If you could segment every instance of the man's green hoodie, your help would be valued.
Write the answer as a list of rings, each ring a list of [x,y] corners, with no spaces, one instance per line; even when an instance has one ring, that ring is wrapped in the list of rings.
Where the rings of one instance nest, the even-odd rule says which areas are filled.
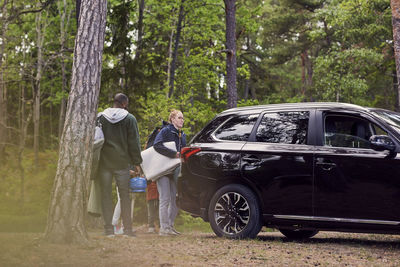
[[[136,118],[126,110],[119,108],[108,108],[101,113],[100,122],[104,135],[105,141],[102,148],[99,165],[103,168],[114,170],[126,169],[127,168],[138,165],[142,162],[140,144],[140,140]]]

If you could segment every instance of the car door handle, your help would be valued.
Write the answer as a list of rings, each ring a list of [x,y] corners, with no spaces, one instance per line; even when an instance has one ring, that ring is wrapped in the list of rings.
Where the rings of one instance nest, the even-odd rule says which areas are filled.
[[[329,171],[336,167],[336,164],[332,162],[328,161],[324,161],[323,159],[317,159],[316,165],[319,166],[324,170]]]
[[[251,157],[244,157],[242,158],[244,162],[245,161],[250,163],[254,163],[262,161],[258,158],[253,156],[249,156]]]

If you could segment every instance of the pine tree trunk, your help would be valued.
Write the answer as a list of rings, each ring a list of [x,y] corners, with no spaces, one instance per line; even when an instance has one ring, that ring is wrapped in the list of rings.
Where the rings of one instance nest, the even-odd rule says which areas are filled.
[[[0,18],[1,26],[1,35],[0,37],[2,41],[0,48],[0,165],[5,162],[5,144],[7,141],[7,134],[6,130],[7,120],[7,107],[6,98],[7,94],[6,85],[4,77],[5,66],[4,65],[5,61],[4,56],[4,52],[7,40],[6,35],[8,28],[8,18],[7,5],[9,1],[5,0],[1,7],[2,17]]]
[[[308,89],[312,86],[312,74],[313,76],[312,64],[307,50],[305,49],[301,54],[301,59],[302,79],[302,91],[301,93],[304,98],[306,94]]]
[[[90,174],[92,151],[93,135],[101,78],[102,57],[107,7],[107,0],[82,0],[81,5],[78,30],[75,42],[71,87],[67,108],[66,118],[60,145],[58,166],[52,192],[45,235],[45,240],[55,243],[83,243],[87,241],[87,235],[85,224],[87,191]]]
[[[391,0],[392,18],[393,35],[394,45],[394,50],[396,67],[396,71],[397,81],[398,81],[400,81],[400,0]],[[396,102],[400,104],[400,83],[398,82],[397,83],[397,93],[398,99]],[[400,110],[400,109],[399,105],[396,109],[396,110]]]
[[[185,16],[184,5],[185,0],[181,0],[180,8],[179,11],[178,20],[176,28],[176,32],[174,44],[174,49],[172,55],[172,60],[171,65],[169,69],[169,91],[168,98],[172,97],[174,90],[174,85],[177,60],[179,43],[180,43],[180,37],[182,29],[182,24]]]
[[[39,139],[40,123],[40,111],[41,99],[40,101],[41,95],[41,85],[43,62],[43,53],[42,53],[44,37],[44,29],[42,26],[43,22],[42,21],[42,12],[38,12],[36,15],[36,34],[37,62],[36,72],[35,79],[33,86],[33,104],[34,108],[33,112],[34,134],[34,144],[35,166],[37,169],[38,165]]]
[[[134,60],[139,60],[140,58],[143,47],[143,41],[144,29],[143,25],[144,13],[145,1],[143,0],[138,0],[139,9],[138,22],[137,31],[138,29],[137,42],[137,46]]]
[[[236,79],[237,73],[236,66],[237,68],[236,59],[236,20],[235,16],[236,10],[236,0],[224,0],[225,4],[226,20],[226,48],[227,52],[226,65],[227,76],[226,74],[227,94],[227,104],[228,108],[233,108],[237,106],[237,92]]]
[[[65,96],[64,98],[64,93],[66,93],[68,89],[67,90],[68,85],[66,68],[64,50],[65,50],[65,46],[68,24],[69,20],[72,10],[67,11],[68,4],[66,0],[63,0],[62,7],[60,11],[60,58],[62,85],[62,89],[63,96],[61,100],[60,107],[59,121],[58,130],[58,137],[61,138],[63,128],[65,119],[66,107],[67,102]],[[66,20],[67,13],[69,11],[67,21]]]

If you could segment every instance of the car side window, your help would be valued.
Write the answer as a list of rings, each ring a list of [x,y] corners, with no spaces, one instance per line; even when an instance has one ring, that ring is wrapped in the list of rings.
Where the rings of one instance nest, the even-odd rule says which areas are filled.
[[[354,116],[336,115],[329,115],[325,117],[324,138],[324,143],[326,146],[341,147],[359,148],[363,148],[370,149],[370,144],[369,139],[372,135],[379,134],[387,135],[386,131],[385,131],[378,126],[362,118]]]
[[[222,140],[237,141],[247,141],[253,128],[256,121],[259,115],[260,114],[254,114],[250,115],[245,115],[234,117],[229,120],[218,129],[215,133],[215,137]]]
[[[299,111],[297,112],[284,112],[268,113],[264,114],[256,133],[256,141],[259,142],[273,143],[296,144],[306,144],[307,140],[307,135],[309,116],[309,111]]]

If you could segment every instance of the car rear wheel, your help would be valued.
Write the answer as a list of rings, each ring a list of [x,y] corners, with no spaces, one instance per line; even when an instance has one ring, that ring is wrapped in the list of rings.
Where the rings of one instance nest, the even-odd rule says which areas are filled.
[[[252,191],[243,185],[233,184],[222,187],[216,192],[212,198],[209,206],[208,215],[211,226],[216,235],[234,239],[255,238],[261,229],[262,225],[259,205],[257,199]]]
[[[314,236],[318,233],[318,230],[302,230],[298,229],[294,230],[286,229],[279,229],[279,231],[289,239],[298,240],[310,238]]]

